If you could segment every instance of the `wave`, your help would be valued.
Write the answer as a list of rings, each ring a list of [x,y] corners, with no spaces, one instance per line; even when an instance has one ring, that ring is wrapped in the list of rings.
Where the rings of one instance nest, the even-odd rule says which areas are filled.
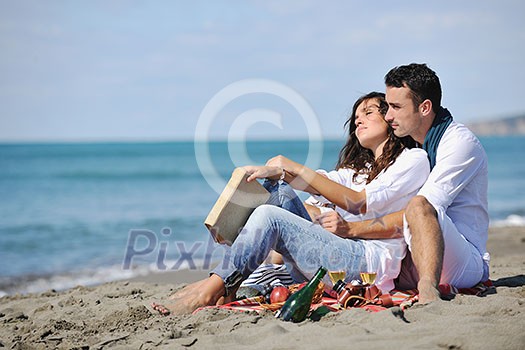
[[[165,172],[141,172],[121,173],[99,172],[75,172],[58,174],[52,177],[69,180],[110,180],[114,179],[121,180],[153,180],[172,179],[180,180],[186,178],[192,178],[199,174],[196,172],[183,172],[167,171]]]
[[[101,172],[85,171],[43,174],[23,173],[1,174],[0,178],[5,180],[14,179],[18,180],[23,179],[38,179],[36,180],[49,179],[76,180],[161,180],[166,179],[179,180],[188,178],[193,179],[202,175],[197,170],[193,171],[189,170],[190,171],[175,171],[131,172],[127,173],[123,172]]]
[[[525,227],[525,216],[518,215],[514,214],[507,216],[507,218],[498,220],[491,221],[490,226],[493,227]]]
[[[167,272],[160,269],[153,263],[148,265],[135,266],[131,269],[124,270],[121,265],[106,266],[97,268],[92,270],[85,270],[52,275],[31,275],[8,277],[0,277],[0,298],[7,295],[39,293],[51,290],[57,291],[61,291],[80,286],[93,286],[109,282],[130,279],[150,274]],[[191,268],[185,260],[176,270],[186,270]],[[204,260],[192,259],[197,266],[202,266]],[[165,261],[167,267],[174,266],[174,261]]]

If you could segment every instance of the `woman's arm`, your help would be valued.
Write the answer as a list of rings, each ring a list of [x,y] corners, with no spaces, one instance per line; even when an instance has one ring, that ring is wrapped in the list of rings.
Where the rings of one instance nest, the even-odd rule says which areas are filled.
[[[270,179],[276,181],[282,178],[283,180],[292,185],[293,188],[299,190],[307,192],[313,194],[320,194],[316,190],[312,188],[305,182],[300,178],[294,175],[287,170],[279,166],[272,166],[267,165],[263,166],[244,166],[245,171],[250,175],[247,179],[248,183],[258,178],[265,178]]]
[[[326,177],[305,166],[295,162],[283,156],[278,156],[269,160],[265,165],[281,168],[286,170],[286,175],[285,179],[293,188],[315,194],[320,194],[339,207],[353,214],[361,214],[366,213],[366,190],[357,192]]]

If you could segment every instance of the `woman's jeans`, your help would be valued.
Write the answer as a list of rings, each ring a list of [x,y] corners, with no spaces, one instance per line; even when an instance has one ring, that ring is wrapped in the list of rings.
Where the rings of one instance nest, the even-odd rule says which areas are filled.
[[[304,205],[301,199],[297,195],[291,186],[285,182],[278,182],[267,180],[265,180],[263,184],[264,188],[270,193],[270,197],[266,203],[272,205],[282,208],[307,220],[311,222],[311,218]]]
[[[211,272],[222,278],[225,284],[226,294],[254,271],[265,259],[272,249],[281,254],[288,270],[295,282],[299,283],[311,278],[320,266],[325,266],[329,271],[342,270],[346,272],[346,280],[359,279],[359,272],[365,271],[367,267],[364,247],[361,241],[341,238],[323,228],[318,224],[312,223],[304,205],[293,189],[287,183],[277,184],[268,181],[263,184],[271,194],[268,204],[262,205],[255,209],[231,247],[225,247],[225,253],[223,261]],[[330,281],[326,278],[324,283],[331,285]]]

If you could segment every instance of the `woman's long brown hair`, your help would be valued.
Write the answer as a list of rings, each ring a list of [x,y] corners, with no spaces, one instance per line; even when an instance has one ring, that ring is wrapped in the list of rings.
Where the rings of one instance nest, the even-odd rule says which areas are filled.
[[[411,148],[416,146],[415,141],[410,137],[399,138],[395,136],[392,128],[388,125],[388,139],[381,155],[376,161],[372,151],[361,146],[355,134],[356,127],[355,122],[357,109],[362,102],[373,99],[379,103],[379,109],[384,118],[388,109],[388,105],[385,99],[385,94],[378,92],[370,92],[357,100],[354,105],[350,118],[345,122],[344,127],[349,127],[349,135],[346,143],[339,153],[339,158],[335,169],[348,168],[355,170],[354,181],[359,174],[364,174],[368,175],[367,180],[368,184],[382,171],[386,169],[392,164],[405,148]]]

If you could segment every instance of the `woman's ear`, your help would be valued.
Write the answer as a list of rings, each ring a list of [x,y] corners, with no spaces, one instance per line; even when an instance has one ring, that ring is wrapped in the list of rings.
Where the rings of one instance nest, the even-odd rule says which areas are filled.
[[[425,116],[429,114],[432,110],[432,102],[428,99],[426,99],[420,104],[419,109],[421,114]]]

